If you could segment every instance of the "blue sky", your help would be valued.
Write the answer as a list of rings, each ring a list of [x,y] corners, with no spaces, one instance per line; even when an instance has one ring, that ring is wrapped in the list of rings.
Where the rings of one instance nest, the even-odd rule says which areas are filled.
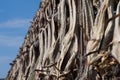
[[[10,67],[9,63],[13,61],[18,53],[19,49],[19,48],[22,44],[24,40],[24,38],[30,25],[30,20],[31,22],[35,14],[39,7],[40,0],[0,0],[0,78],[6,77],[7,73],[10,68]]]

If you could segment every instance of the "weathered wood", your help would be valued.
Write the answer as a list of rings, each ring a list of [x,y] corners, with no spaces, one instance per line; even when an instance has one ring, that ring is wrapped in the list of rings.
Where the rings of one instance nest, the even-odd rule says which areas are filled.
[[[15,60],[11,63],[10,62],[11,68],[6,79],[7,80],[119,80],[120,78],[120,44],[119,46],[120,40],[120,28],[119,30],[120,24],[120,1],[118,0],[42,0],[42,1],[38,10],[33,20],[26,36],[23,44],[20,49],[19,53]]]

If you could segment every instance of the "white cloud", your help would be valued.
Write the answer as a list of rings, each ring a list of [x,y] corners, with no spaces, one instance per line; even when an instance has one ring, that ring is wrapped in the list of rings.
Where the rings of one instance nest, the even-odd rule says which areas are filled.
[[[4,36],[0,35],[0,46],[15,47],[17,47],[21,46],[21,45],[23,41],[23,37],[18,36],[16,37],[15,37],[11,36],[13,37],[9,36]]]
[[[9,20],[4,22],[0,22],[0,28],[6,28],[4,27],[11,28],[17,28],[26,27],[27,25],[27,28],[30,24],[31,19],[11,19],[13,20]]]
[[[10,62],[14,59],[12,57],[4,56],[0,56],[0,64],[8,62]]]

